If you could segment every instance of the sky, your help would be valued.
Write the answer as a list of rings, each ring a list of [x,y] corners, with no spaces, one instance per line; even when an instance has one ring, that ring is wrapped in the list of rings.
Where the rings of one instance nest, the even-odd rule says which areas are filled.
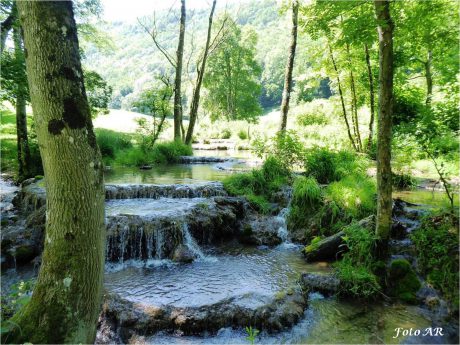
[[[130,22],[136,20],[136,18],[151,14],[156,10],[167,9],[173,7],[180,8],[180,0],[101,0],[104,9],[103,18],[107,21],[125,21]],[[186,0],[186,8],[194,9],[205,8],[210,8],[212,1],[210,0]],[[252,1],[250,0],[217,0],[217,7],[223,7],[227,4],[242,3]]]

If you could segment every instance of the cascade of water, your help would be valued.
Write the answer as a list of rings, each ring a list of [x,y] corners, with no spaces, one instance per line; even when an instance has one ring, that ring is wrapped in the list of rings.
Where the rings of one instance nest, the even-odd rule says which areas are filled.
[[[280,212],[276,218],[277,221],[279,225],[278,231],[278,235],[284,243],[288,243],[290,242],[288,238],[287,222],[286,219],[289,212],[289,208],[283,208]]]
[[[127,233],[129,229],[126,225],[120,232],[120,256],[118,261],[122,264],[124,263],[124,258],[126,246],[126,233]]]
[[[155,229],[155,258],[158,259],[162,259],[163,253],[163,248],[164,240],[163,231],[160,229]]]
[[[182,231],[184,240],[184,243],[191,252],[196,256],[201,259],[205,258],[205,256],[201,249],[191,234],[188,227],[187,223],[184,223],[182,227]]]
[[[147,259],[149,259],[149,260],[153,258],[153,251],[154,233],[152,232],[148,232],[146,235],[146,241]]]
[[[138,250],[138,253],[137,258],[140,260],[142,260],[142,256],[143,236],[143,227],[140,227],[139,232]]]

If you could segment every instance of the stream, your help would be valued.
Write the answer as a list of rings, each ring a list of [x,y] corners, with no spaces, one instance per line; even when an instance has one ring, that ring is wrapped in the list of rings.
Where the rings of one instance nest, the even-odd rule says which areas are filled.
[[[143,309],[154,308],[209,308],[229,300],[239,308],[256,310],[280,298],[281,294],[297,286],[300,273],[312,272],[323,274],[331,271],[331,266],[324,262],[308,264],[300,254],[301,246],[290,243],[285,220],[287,209],[269,219],[281,243],[275,246],[242,244],[234,240],[221,242],[212,228],[234,227],[231,214],[240,212],[232,199],[226,200],[218,184],[206,185],[211,181],[220,181],[234,171],[251,167],[238,159],[232,159],[227,161],[195,164],[179,164],[158,167],[148,170],[114,167],[106,172],[106,184],[112,184],[107,192],[106,210],[108,238],[106,271],[104,283],[108,292]],[[424,329],[433,325],[427,310],[421,307],[381,302],[369,304],[323,297],[320,293],[310,293],[307,307],[298,321],[291,326],[275,333],[261,332],[255,343],[272,344],[348,343],[443,343],[445,338],[400,336],[394,339],[396,327]],[[163,331],[147,332],[141,340],[148,344],[223,344],[248,343],[242,327],[222,327],[216,332],[207,332],[197,335]],[[31,279],[38,270],[30,265],[15,269],[2,270],[2,292],[7,292],[10,285],[22,279]],[[11,208],[11,194],[17,190],[2,179],[2,212]],[[183,246],[194,261],[186,264],[172,260],[178,245]],[[420,192],[400,192],[397,196],[411,202],[425,202],[428,198],[420,198]],[[443,198],[435,195],[427,205],[438,206]],[[203,186],[205,192],[194,190],[195,186]],[[159,184],[155,187],[131,184]],[[193,189],[178,193],[185,188]]]

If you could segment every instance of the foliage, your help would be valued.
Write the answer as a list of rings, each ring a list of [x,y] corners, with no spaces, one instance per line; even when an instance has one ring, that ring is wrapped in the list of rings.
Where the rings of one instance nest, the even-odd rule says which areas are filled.
[[[417,255],[418,268],[422,274],[426,275],[427,281],[440,291],[458,307],[459,262],[459,257],[458,218],[452,218],[452,215],[444,213],[438,214],[430,214],[423,220],[421,226],[410,235],[416,249]]]
[[[248,133],[244,130],[240,130],[238,133],[238,135],[239,139],[243,140],[247,140],[248,138]]]
[[[115,158],[119,153],[119,151],[127,149],[132,147],[131,136],[129,135],[105,129],[96,129],[95,131],[97,142],[103,158],[106,163]]]
[[[308,210],[313,210],[320,206],[322,202],[322,194],[321,189],[316,179],[309,177],[299,177],[294,181],[293,188],[293,192],[292,203],[296,206]]]
[[[2,295],[1,308],[1,317],[0,319],[2,324],[0,328],[0,334],[2,334],[9,331],[11,327],[16,326],[6,321],[13,316],[20,309],[28,303],[31,297],[32,291],[35,284],[35,280],[28,280],[26,281],[21,281],[12,285],[9,293],[5,296]]]
[[[251,326],[247,327],[246,326],[245,330],[248,335],[246,338],[246,340],[250,342],[251,345],[253,345],[255,344],[255,340],[258,334],[259,334],[259,330],[256,329]]]
[[[230,130],[228,129],[224,129],[221,134],[221,138],[224,139],[230,139],[232,134]]]
[[[343,150],[337,152],[331,151],[326,148],[314,147],[306,151],[304,164],[307,177],[308,176],[315,177],[319,183],[325,184],[337,181],[351,174],[361,174],[365,172],[365,169],[368,163],[364,158],[352,152]]]
[[[261,69],[259,65],[255,60],[255,48],[257,40],[257,34],[252,30],[242,30],[231,18],[226,18],[227,32],[222,42],[208,58],[208,63],[207,72],[204,78],[203,85],[208,90],[204,102],[204,107],[211,115],[211,119],[215,120],[221,118],[225,118],[229,120],[246,120],[254,123],[262,111],[258,101],[261,91],[258,81],[261,73]]]
[[[274,193],[279,191],[282,186],[288,184],[291,178],[290,173],[278,159],[274,157],[269,157],[260,169],[255,169],[248,173],[233,174],[226,178],[223,182],[225,188],[231,195],[241,195],[246,197],[253,207],[263,213],[268,213],[270,209],[270,200],[272,200]]]
[[[336,264],[337,273],[343,285],[340,294],[353,296],[359,298],[370,299],[375,298],[377,294],[381,291],[381,287],[373,271],[375,264],[372,255],[375,239],[374,234],[370,231],[357,225],[359,224],[354,223],[344,228],[345,233],[344,240],[348,250],[344,255],[342,260]]]
[[[259,137],[255,138],[252,143],[252,151],[260,158],[272,156],[277,157],[287,168],[292,170],[297,166],[302,164],[304,148],[297,134],[293,131],[290,130],[283,133],[277,133],[274,137],[267,141]]]
[[[101,114],[108,114],[108,105],[111,99],[112,95],[112,88],[97,72],[89,70],[85,70],[84,73],[85,88],[92,116],[95,117]]]
[[[407,260],[403,259],[397,259],[392,261],[388,272],[389,278],[390,291],[393,296],[403,301],[410,303],[416,302],[416,292],[421,288],[421,284],[416,275],[410,264]]]
[[[329,199],[346,212],[351,217],[357,219],[361,219],[374,213],[376,208],[376,189],[375,182],[370,178],[363,174],[353,174],[345,177],[339,181],[331,183],[325,190],[325,197]]]
[[[417,182],[411,175],[407,174],[397,174],[393,173],[392,176],[392,182],[394,187],[401,190],[406,189],[411,189],[416,187],[417,186]]]

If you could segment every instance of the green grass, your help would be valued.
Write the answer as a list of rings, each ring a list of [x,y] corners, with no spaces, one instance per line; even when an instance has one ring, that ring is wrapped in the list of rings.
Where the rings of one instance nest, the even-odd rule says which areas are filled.
[[[282,163],[277,159],[273,157],[269,157],[260,169],[255,169],[250,172],[231,175],[223,180],[224,188],[232,195],[245,196],[254,208],[263,213],[268,213],[270,209],[270,204],[274,193],[280,190],[280,188],[290,182],[290,171],[284,167]]]

